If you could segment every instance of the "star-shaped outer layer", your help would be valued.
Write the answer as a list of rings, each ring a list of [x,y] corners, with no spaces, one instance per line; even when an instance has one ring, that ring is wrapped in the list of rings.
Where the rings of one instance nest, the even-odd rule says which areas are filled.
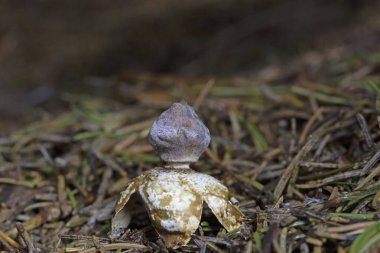
[[[181,245],[187,244],[198,227],[201,218],[203,203],[204,200],[217,218],[227,231],[241,227],[243,214],[233,205],[228,201],[228,189],[217,180],[209,175],[198,173],[188,168],[182,169],[154,168],[133,180],[129,185],[125,191],[121,192],[121,196],[116,207],[116,212],[112,226],[114,231],[116,231],[125,225],[122,220],[125,216],[125,206],[132,194],[137,190],[145,204],[154,227],[158,233],[164,240],[167,246],[171,248]]]

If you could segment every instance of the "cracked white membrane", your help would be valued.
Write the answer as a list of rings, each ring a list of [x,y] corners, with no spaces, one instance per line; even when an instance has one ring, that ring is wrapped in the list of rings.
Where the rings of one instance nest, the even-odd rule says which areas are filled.
[[[159,144],[161,145],[164,139],[166,144],[175,142],[175,139],[179,140],[176,144],[181,143],[181,148],[175,149],[175,156],[166,148],[158,145],[154,145],[159,152],[167,152],[160,158],[168,163],[164,168],[157,167],[134,179],[122,193],[116,207],[116,213],[112,223],[112,233],[115,238],[126,226],[125,218],[127,210],[126,205],[132,194],[136,192],[141,196],[153,225],[157,232],[164,240],[167,246],[172,248],[178,246],[187,244],[198,227],[201,218],[203,203],[206,202],[209,207],[226,230],[230,231],[239,228],[242,223],[242,214],[228,199],[228,189],[216,179],[208,175],[199,173],[191,170],[188,164],[188,160],[195,161],[209,144],[209,133],[192,108],[186,104],[175,103],[172,107],[161,115],[161,123],[155,126],[165,127],[162,122],[168,124],[167,128],[175,128],[170,130],[170,137],[157,135],[154,137],[160,139]],[[164,118],[168,116],[172,120],[172,115],[179,117],[174,125]],[[195,130],[204,132],[198,135]],[[167,133],[161,129],[160,133]],[[173,132],[179,133],[173,136]],[[205,134],[208,138],[205,142]],[[186,142],[180,139],[186,138]],[[185,152],[189,152],[189,156]]]

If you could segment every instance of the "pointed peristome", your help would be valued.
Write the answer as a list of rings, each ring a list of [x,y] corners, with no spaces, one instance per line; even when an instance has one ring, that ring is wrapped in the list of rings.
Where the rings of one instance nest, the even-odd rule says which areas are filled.
[[[180,163],[185,163],[196,162],[208,146],[210,142],[210,134],[208,129],[199,118],[192,107],[185,102],[173,103],[171,107],[160,115],[154,122],[149,133],[149,140],[159,154],[162,161]]]

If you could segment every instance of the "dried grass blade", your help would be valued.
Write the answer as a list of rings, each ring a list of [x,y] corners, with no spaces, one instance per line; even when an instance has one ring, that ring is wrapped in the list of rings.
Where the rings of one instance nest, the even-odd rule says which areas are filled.
[[[280,179],[274,191],[274,194],[277,200],[280,196],[281,196],[294,170],[300,161],[313,147],[318,141],[319,140],[318,135],[313,135],[315,136],[311,136],[311,137],[304,146],[297,154],[286,169],[284,173]]]

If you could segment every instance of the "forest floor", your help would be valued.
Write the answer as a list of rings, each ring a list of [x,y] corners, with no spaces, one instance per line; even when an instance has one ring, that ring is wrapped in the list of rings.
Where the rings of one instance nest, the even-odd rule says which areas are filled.
[[[121,103],[114,99],[82,95],[63,95],[60,101],[63,109],[57,114],[45,113],[40,120],[18,128],[0,139],[0,242],[2,250],[12,252],[25,250],[31,252],[100,252],[111,250],[118,252],[163,252],[167,251],[152,227],[143,205],[138,203],[132,213],[133,217],[129,230],[118,240],[110,240],[108,236],[116,200],[131,179],[159,164],[159,159],[147,141],[147,134],[153,120],[174,101],[185,99],[196,108],[212,135],[211,145],[200,161],[192,165],[193,169],[216,177],[229,188],[231,196],[239,201],[239,206],[246,218],[243,230],[227,233],[205,206],[200,227],[188,245],[171,251],[176,252],[204,252],[208,250],[219,252],[359,252],[371,248],[379,249],[378,239],[380,198],[379,167],[380,154],[378,147],[380,136],[376,98],[380,85],[380,55],[372,51],[357,54],[340,47],[326,52],[309,54],[282,67],[269,66],[262,72],[268,82],[244,78],[193,79],[144,73],[123,73],[120,78],[124,80],[113,87],[119,94],[130,97],[130,103]],[[140,83],[136,87],[124,83]]]
[[[247,65],[246,72],[209,78],[201,72],[205,67],[220,64],[233,65],[228,56],[244,56],[254,43],[249,40],[241,48],[228,45],[230,37],[236,37],[236,45],[240,44],[239,34],[224,33],[207,43],[206,54],[193,64],[203,78],[192,78],[178,71],[171,75],[126,71],[108,78],[90,78],[86,80],[96,92],[81,95],[69,93],[59,94],[52,100],[42,102],[35,96],[38,106],[30,110],[31,115],[0,123],[0,206],[0,252],[220,252],[340,252],[380,252],[380,224],[380,121],[380,46],[379,19],[376,11],[372,20],[362,27],[351,27],[333,35],[319,38],[314,50],[304,51],[277,64],[264,64],[249,75]],[[205,205],[199,228],[188,245],[172,250],[166,248],[152,226],[142,203],[137,202],[132,212],[132,219],[129,229],[118,239],[109,239],[115,204],[121,192],[133,178],[162,163],[146,138],[153,120],[173,103],[183,99],[192,105],[211,132],[211,144],[198,163],[191,164],[194,170],[211,175],[227,186],[246,218],[242,230],[227,233]],[[14,106],[4,107],[3,111],[11,111],[25,100],[9,96],[8,100],[18,101]],[[341,41],[326,49],[323,42],[337,39]],[[17,67],[14,76],[22,76],[17,71],[29,68]],[[55,67],[41,59],[41,66]],[[222,39],[226,44],[212,50]],[[40,23],[47,24],[43,14]],[[22,104],[21,112],[29,105]],[[301,23],[295,18],[294,25]],[[281,18],[278,24],[285,24]],[[77,62],[74,58],[66,61]],[[246,29],[251,27],[248,21]]]

